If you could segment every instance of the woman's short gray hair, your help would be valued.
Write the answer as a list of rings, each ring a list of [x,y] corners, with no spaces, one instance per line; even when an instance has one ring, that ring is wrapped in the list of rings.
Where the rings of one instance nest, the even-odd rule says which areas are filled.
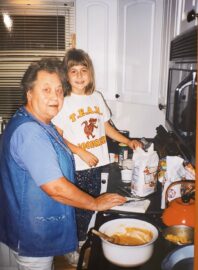
[[[31,63],[25,72],[23,77],[21,81],[21,90],[23,94],[23,98],[24,104],[27,104],[27,92],[33,88],[36,80],[37,80],[37,76],[39,71],[45,71],[49,73],[56,73],[59,77],[61,81],[63,88],[65,94],[65,86],[66,84],[65,75],[62,68],[61,62],[58,58],[54,57],[46,57],[48,58],[43,58],[39,61]]]

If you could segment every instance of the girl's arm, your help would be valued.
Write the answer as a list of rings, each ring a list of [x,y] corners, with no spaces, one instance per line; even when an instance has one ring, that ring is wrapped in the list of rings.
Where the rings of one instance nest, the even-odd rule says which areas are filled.
[[[89,167],[95,167],[99,161],[97,157],[88,151],[85,150],[75,145],[68,141],[69,140],[64,139],[65,142],[73,153],[78,155]]]
[[[90,167],[96,166],[99,161],[97,157],[91,153],[73,144],[67,140],[63,137],[63,130],[59,128],[56,125],[56,128],[59,133],[63,138],[65,142],[68,146],[72,152],[73,153],[77,155]]]
[[[126,137],[120,133],[113,127],[108,123],[110,122],[105,122],[105,131],[107,136],[114,140],[118,142],[123,143],[130,147],[132,149],[136,149],[138,147],[142,147],[142,143],[136,140],[132,140]]]

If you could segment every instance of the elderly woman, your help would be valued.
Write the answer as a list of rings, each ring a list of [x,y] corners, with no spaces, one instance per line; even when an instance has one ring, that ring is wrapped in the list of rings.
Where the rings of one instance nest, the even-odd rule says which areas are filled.
[[[23,106],[17,111],[8,124],[2,136],[0,146],[0,241],[10,247],[16,258],[20,270],[30,269],[49,270],[52,266],[53,256],[67,253],[75,250],[77,245],[76,228],[74,207],[98,211],[105,210],[125,202],[125,198],[116,194],[105,194],[95,198],[78,189],[75,185],[73,156],[69,149],[64,143],[51,122],[51,119],[58,113],[62,106],[64,93],[63,84],[63,74],[61,70],[59,60],[55,58],[45,58],[38,62],[30,65],[25,73],[21,83],[25,98],[25,106]]]

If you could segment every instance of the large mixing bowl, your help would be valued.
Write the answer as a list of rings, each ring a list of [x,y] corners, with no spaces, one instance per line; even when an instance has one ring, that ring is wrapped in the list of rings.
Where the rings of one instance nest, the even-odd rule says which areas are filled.
[[[130,246],[121,245],[115,244],[101,238],[102,242],[102,247],[104,255],[111,263],[124,267],[128,267],[137,266],[143,264],[150,259],[153,253],[154,243],[158,236],[158,231],[155,226],[145,221],[137,219],[123,218],[115,219],[107,222],[102,225],[98,230],[110,236],[117,233],[122,233],[127,228],[131,227],[145,229],[151,231],[152,235],[152,239],[147,243],[142,245]]]

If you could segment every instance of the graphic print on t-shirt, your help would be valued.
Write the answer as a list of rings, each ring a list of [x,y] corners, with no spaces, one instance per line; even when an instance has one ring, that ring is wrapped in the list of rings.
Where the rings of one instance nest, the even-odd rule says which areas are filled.
[[[83,124],[80,125],[84,125],[84,132],[86,135],[87,139],[90,139],[90,135],[93,139],[95,137],[94,133],[93,135],[95,127],[97,130],[98,126],[95,124],[97,123],[97,119],[95,118],[90,118],[89,121],[85,121],[81,123]]]
[[[86,109],[84,108],[80,108],[75,111],[77,112],[72,112],[69,116],[69,118],[71,122],[75,122],[76,120],[85,116],[88,115],[93,114],[91,115],[95,114],[102,115],[104,114],[101,112],[99,107],[98,106],[94,106],[93,108],[90,106],[89,105]]]

